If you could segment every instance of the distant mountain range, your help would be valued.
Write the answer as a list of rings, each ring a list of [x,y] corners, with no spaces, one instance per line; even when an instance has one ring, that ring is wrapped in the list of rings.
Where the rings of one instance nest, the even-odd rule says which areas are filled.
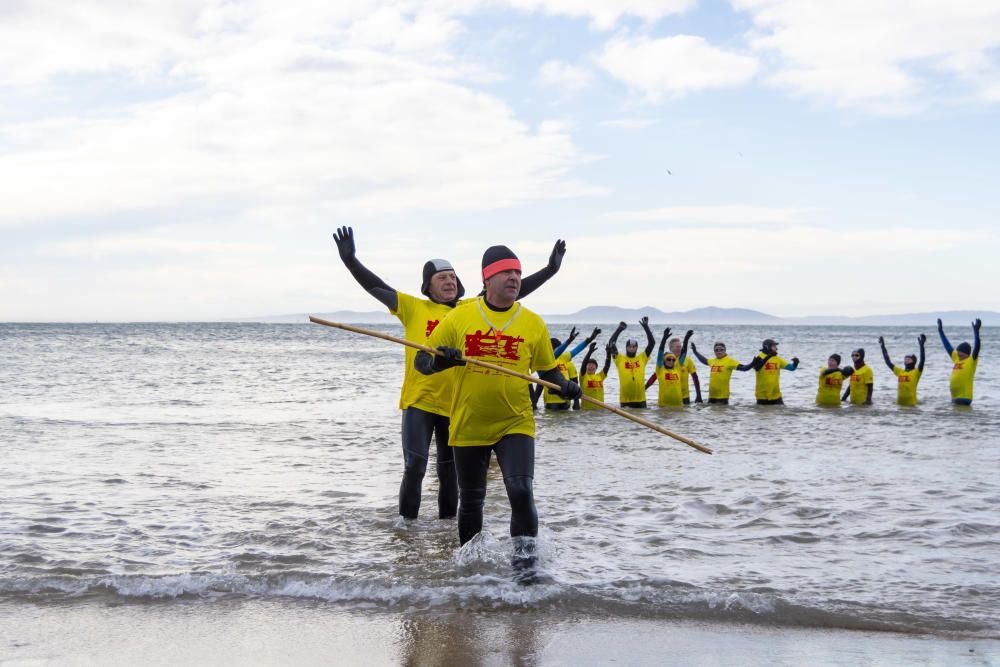
[[[934,326],[940,317],[947,326],[969,325],[976,317],[981,318],[985,326],[1000,326],[1000,311],[954,311],[877,315],[854,317],[834,315],[790,318],[780,317],[749,309],[708,307],[684,311],[665,312],[653,307],[635,308],[624,308],[613,306],[591,306],[570,314],[552,314],[542,315],[546,322],[562,324],[603,324],[624,321],[632,323],[647,315],[654,324],[787,325],[898,326]],[[310,313],[320,318],[342,322],[380,324],[397,323],[397,319],[384,311],[335,311]],[[293,323],[307,322],[309,313],[235,319],[244,322]]]

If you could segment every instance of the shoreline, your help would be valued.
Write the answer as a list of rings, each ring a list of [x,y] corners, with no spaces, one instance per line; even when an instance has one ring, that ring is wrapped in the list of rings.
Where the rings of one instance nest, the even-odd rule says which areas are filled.
[[[595,663],[713,665],[728,663],[747,665],[965,664],[972,665],[1000,665],[1000,639],[958,639],[899,633],[594,616],[583,614],[558,615],[529,608],[434,613],[350,607],[328,603],[279,600],[218,600],[196,599],[164,602],[72,602],[40,604],[8,601],[0,603],[3,637],[0,643],[0,666],[119,664],[305,665],[348,664],[591,664]]]

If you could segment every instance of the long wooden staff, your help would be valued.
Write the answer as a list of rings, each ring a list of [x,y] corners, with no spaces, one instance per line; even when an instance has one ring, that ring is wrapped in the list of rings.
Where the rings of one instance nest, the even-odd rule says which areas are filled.
[[[584,395],[582,400],[610,411],[634,422],[677,440],[704,453],[712,454],[713,450],[692,440],[671,431],[659,425],[617,407]],[[331,322],[311,315],[308,319],[314,323],[386,340],[420,350],[432,355],[440,355],[439,351],[428,346],[395,336],[342,323]],[[462,357],[466,363],[489,369],[504,374],[519,378],[530,383],[536,383],[558,392],[560,388],[558,385],[494,364],[470,357]]]

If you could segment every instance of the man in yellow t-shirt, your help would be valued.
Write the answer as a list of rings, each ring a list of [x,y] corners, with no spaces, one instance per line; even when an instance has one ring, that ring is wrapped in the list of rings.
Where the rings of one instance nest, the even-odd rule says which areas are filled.
[[[399,491],[399,514],[408,520],[417,518],[421,500],[421,489],[427,466],[431,438],[436,440],[439,518],[451,518],[456,515],[458,496],[452,449],[448,446],[448,418],[451,401],[452,373],[445,373],[431,377],[420,374],[413,367],[416,350],[406,347],[406,361],[399,405],[402,412],[402,445],[404,460],[404,472]],[[353,229],[343,226],[335,232],[334,237],[341,259],[357,282],[401,321],[407,340],[425,344],[440,321],[461,301],[465,291],[451,264],[444,259],[434,259],[424,263],[421,292],[427,298],[419,298],[394,290],[357,259]],[[523,279],[520,297],[530,294],[559,270],[566,245],[560,240],[555,244],[547,266],[540,271]]]
[[[580,332],[573,326],[567,340],[563,342],[553,336],[550,340],[553,347],[553,353],[561,372],[571,381],[581,384],[578,369],[571,359],[590,344],[598,335],[602,331],[596,327],[591,334],[574,348],[570,351],[569,347]],[[532,392],[532,403],[534,408],[543,389],[545,398],[544,404],[546,410],[559,410],[580,409],[580,401],[565,401],[554,394],[551,390],[538,385]]]
[[[879,342],[884,361],[897,378],[897,404],[903,406],[914,406],[918,404],[917,393],[917,387],[924,368],[926,335],[920,334],[917,339],[919,350],[919,363],[916,355],[904,355],[904,366],[900,367],[893,364],[888,353],[883,336],[879,336]]]
[[[654,380],[658,382],[658,406],[662,407],[673,406],[682,406],[686,404],[683,397],[683,392],[685,379],[683,371],[688,345],[693,332],[691,329],[686,334],[681,348],[679,357],[671,351],[665,351],[666,342],[670,334],[670,328],[665,328],[657,354],[657,364],[654,376],[647,381],[647,390]]]
[[[511,506],[510,535],[515,538],[515,568],[527,572],[534,564],[534,543],[538,521],[533,496],[535,426],[530,397],[522,380],[465,362],[466,358],[486,361],[523,374],[537,373],[541,379],[557,384],[563,397],[571,400],[583,395],[578,385],[567,380],[557,368],[544,320],[516,301],[520,288],[520,262],[507,246],[492,246],[483,254],[482,271],[486,295],[455,308],[434,331],[428,343],[439,351],[438,356],[419,351],[414,361],[417,370],[429,376],[457,365],[451,408],[450,441],[454,451],[459,490],[458,524],[460,544],[465,544],[482,530],[483,511],[491,454],[496,455]]]
[[[715,357],[711,359],[706,358],[698,352],[696,345],[692,342],[691,347],[692,353],[701,363],[710,367],[709,397],[708,402],[712,404],[721,404],[728,405],[730,397],[730,382],[733,369],[743,372],[754,369],[754,363],[742,364],[728,355],[726,345],[721,342],[716,342],[713,347]]]
[[[622,407],[643,408],[647,407],[644,381],[645,377],[644,370],[654,346],[655,340],[649,327],[648,317],[642,317],[639,322],[646,334],[647,344],[643,352],[638,352],[638,341],[629,338],[626,343],[624,356],[619,353],[616,345],[618,337],[627,327],[626,322],[620,322],[609,342],[612,352],[612,358],[618,372],[619,381],[620,403]]]
[[[588,351],[583,360],[582,365],[584,372],[580,384],[584,395],[604,403],[604,381],[607,377],[611,361],[611,354],[610,345],[605,346],[606,356],[602,370],[598,373],[598,365],[596,360],[592,358],[592,354],[596,351],[597,343],[590,343]],[[585,401],[581,404],[584,410],[600,410],[601,408]]]
[[[851,403],[855,405],[872,405],[874,378],[872,369],[865,361],[865,351],[862,347],[852,351],[852,360],[855,371],[851,374],[849,387],[844,392],[842,399],[850,398]]]
[[[820,369],[819,378],[819,385],[816,400],[817,405],[834,406],[841,406],[841,389],[846,379],[850,377],[855,370],[850,366],[840,368],[841,358],[839,354],[833,353],[828,359],[827,366]]]
[[[937,320],[939,335],[944,346],[953,361],[953,367],[950,382],[950,390],[953,403],[959,405],[971,405],[973,397],[974,378],[978,363],[978,359],[981,347],[980,332],[982,324],[981,320],[977,318],[972,324],[974,335],[974,346],[970,346],[968,342],[963,342],[953,349],[944,332],[941,318]]]
[[[783,405],[783,398],[780,388],[780,374],[782,370],[795,371],[800,361],[795,357],[789,362],[777,356],[779,343],[772,339],[765,339],[762,343],[761,350],[755,358],[753,363],[756,374],[755,398],[758,405]]]

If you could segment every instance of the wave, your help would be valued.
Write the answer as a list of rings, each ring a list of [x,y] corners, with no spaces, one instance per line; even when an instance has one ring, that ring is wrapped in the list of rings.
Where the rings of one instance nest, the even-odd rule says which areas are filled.
[[[278,574],[255,575],[197,572],[156,575],[50,576],[0,579],[0,600],[13,601],[24,599],[34,603],[111,598],[164,603],[178,599],[233,597],[298,599],[394,610],[421,611],[478,610],[531,607],[585,615],[634,617],[775,626],[881,631],[957,637],[1000,639],[1000,626],[875,607],[846,601],[801,597],[767,589],[749,590],[705,589],[669,579],[632,581],[589,585],[567,585],[544,576],[541,584],[522,586],[508,576],[478,573],[458,577],[451,581],[408,583],[396,577],[361,577],[349,574],[327,575],[295,571]]]

